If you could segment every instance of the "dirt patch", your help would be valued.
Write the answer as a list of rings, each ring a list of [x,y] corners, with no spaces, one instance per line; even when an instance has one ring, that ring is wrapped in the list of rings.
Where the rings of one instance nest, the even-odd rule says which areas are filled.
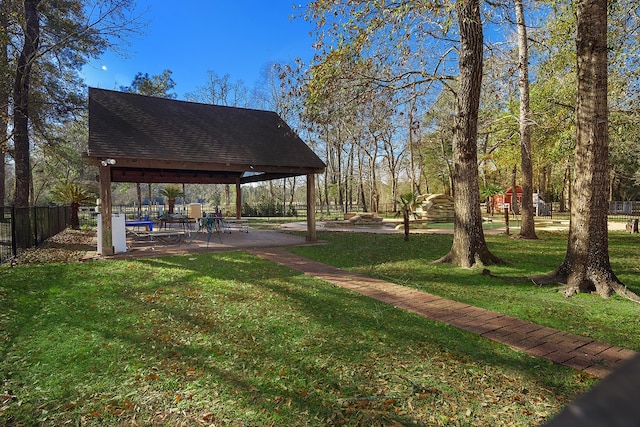
[[[12,264],[24,264],[80,261],[86,256],[87,252],[95,251],[95,246],[96,230],[77,230],[67,229],[48,239],[39,246],[28,249],[17,256],[12,262]]]

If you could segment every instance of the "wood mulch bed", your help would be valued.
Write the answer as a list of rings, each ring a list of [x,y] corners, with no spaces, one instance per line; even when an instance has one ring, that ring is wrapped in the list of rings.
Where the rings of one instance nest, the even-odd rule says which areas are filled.
[[[11,261],[11,265],[24,264],[79,261],[84,258],[87,252],[95,250],[95,246],[96,230],[77,230],[67,229],[48,239],[40,245],[36,247],[30,248],[20,253],[16,258]]]

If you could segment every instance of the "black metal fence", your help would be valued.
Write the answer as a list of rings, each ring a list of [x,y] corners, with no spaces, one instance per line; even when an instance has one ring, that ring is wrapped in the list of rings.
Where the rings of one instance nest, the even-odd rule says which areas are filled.
[[[70,207],[65,206],[25,208],[0,207],[0,263],[5,262],[28,248],[38,245],[50,237],[64,230],[69,225]],[[622,221],[640,216],[640,201],[632,202],[610,202],[609,220]],[[80,210],[80,219],[82,227],[97,227],[97,213],[95,207],[85,207]],[[332,217],[340,219],[344,208],[340,206],[323,207],[316,206],[316,215],[323,218]],[[307,205],[299,203],[288,208],[288,217],[305,218]],[[136,207],[114,206],[112,211],[122,213],[132,218],[137,217],[137,211]],[[150,209],[144,206],[143,214],[156,218],[166,207],[154,206]],[[392,204],[381,206],[380,214],[392,215]],[[554,216],[564,214],[554,212]]]
[[[70,206],[58,206],[48,207],[36,207],[24,208],[0,207],[0,262],[5,262],[29,248],[40,244],[50,237],[62,231],[68,226],[70,215]]]
[[[302,219],[306,218],[307,206],[304,202],[286,203],[286,207],[272,203],[261,203],[253,205],[243,204],[242,209],[242,217],[273,217]],[[134,205],[112,205],[112,213],[125,214],[127,219],[142,219],[146,218],[155,219],[168,211],[168,205],[154,204],[150,206],[144,204],[140,210]],[[609,220],[620,221],[640,216],[640,201],[611,201],[609,205]],[[334,204],[328,205],[316,205],[316,219],[341,219],[347,210],[344,206]],[[85,206],[80,208],[79,217],[82,227],[97,227],[97,210],[95,206]],[[401,209],[400,204],[395,205],[391,203],[381,203],[378,208],[377,214],[387,217],[400,216],[394,209]],[[548,202],[547,205],[552,217],[569,218],[569,211],[560,211],[560,202]],[[217,206],[222,211],[224,216],[234,216],[236,207],[235,205]],[[190,204],[175,205],[175,213],[180,214],[190,215]],[[201,211],[209,213],[214,211],[215,205],[201,204]],[[360,208],[354,205],[350,212],[363,212]],[[480,204],[483,215],[486,211],[485,204]],[[502,213],[494,215],[502,217]]]

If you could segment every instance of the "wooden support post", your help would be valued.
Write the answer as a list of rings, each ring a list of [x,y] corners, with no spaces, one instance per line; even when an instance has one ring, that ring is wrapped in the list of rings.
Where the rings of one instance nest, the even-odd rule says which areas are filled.
[[[236,178],[236,219],[241,219],[242,207],[242,198],[240,178]]]
[[[316,229],[315,210],[315,174],[311,173],[307,175],[307,232],[306,241],[314,242],[318,240],[317,235]]]
[[[115,251],[114,252],[112,229],[112,209],[111,186],[111,169],[110,165],[99,167],[99,175],[100,197],[101,202],[100,206],[102,233],[102,255],[113,255]]]

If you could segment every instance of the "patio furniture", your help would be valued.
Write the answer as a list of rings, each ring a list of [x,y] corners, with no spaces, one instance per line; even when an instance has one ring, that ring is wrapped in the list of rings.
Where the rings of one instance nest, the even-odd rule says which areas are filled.
[[[166,214],[159,217],[160,227],[166,229],[168,225],[175,224],[180,224],[183,230],[187,230],[190,226],[190,223],[196,221],[192,218],[189,218],[188,216],[180,214]]]
[[[139,227],[144,226],[147,231],[152,232],[153,230],[153,226],[154,222],[149,220],[133,220],[129,221],[125,221],[125,226],[130,227]]]
[[[248,224],[248,220],[244,219],[222,219],[223,230],[230,233],[232,229],[238,229],[239,231],[248,233],[249,229]]]
[[[217,233],[220,243],[222,243],[221,233],[222,231],[222,218],[214,216],[209,215],[201,218],[198,221],[199,224],[197,232],[193,234],[190,243],[194,240],[198,233],[207,233],[207,246],[208,248],[212,233]]]

